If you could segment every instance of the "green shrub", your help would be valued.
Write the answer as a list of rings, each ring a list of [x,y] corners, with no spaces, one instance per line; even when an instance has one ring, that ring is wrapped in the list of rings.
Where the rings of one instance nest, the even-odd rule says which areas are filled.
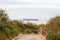
[[[49,33],[47,36],[47,40],[60,40],[60,35],[56,34]]]

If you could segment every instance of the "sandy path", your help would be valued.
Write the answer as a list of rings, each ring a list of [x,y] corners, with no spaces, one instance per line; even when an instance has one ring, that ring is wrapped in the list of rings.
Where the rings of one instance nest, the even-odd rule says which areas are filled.
[[[46,40],[45,36],[44,36],[40,34],[19,34],[18,36],[12,39],[13,40]]]

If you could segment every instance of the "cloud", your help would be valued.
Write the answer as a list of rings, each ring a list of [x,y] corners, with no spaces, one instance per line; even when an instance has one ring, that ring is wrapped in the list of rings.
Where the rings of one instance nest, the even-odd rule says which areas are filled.
[[[5,9],[8,8],[15,8],[13,9],[18,8],[60,8],[60,0],[15,0],[9,1],[8,0],[1,2],[0,7],[1,8]],[[6,3],[6,4],[5,5],[5,3]]]
[[[1,4],[18,4],[16,5],[20,4],[19,5],[31,4],[42,4],[45,5],[43,4],[48,5],[46,4],[51,5],[53,5],[51,4],[56,5],[60,5],[60,0],[1,0],[0,3]]]
[[[47,3],[56,4],[60,4],[60,0],[14,0],[17,1],[23,2],[32,3]]]
[[[55,6],[57,5],[0,5],[0,8],[4,9],[9,8],[14,8],[12,9],[21,8],[60,8],[60,5]]]

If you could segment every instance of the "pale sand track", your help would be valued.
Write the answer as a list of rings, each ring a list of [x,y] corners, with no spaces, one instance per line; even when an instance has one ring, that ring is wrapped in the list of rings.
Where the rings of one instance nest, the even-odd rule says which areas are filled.
[[[44,36],[41,34],[19,34],[18,36],[12,39],[13,40],[46,40],[45,36]]]

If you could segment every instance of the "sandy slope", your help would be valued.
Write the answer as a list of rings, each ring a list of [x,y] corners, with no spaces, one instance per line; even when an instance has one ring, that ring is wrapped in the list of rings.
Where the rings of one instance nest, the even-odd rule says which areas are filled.
[[[19,34],[18,36],[12,39],[13,40],[46,40],[45,36],[44,36],[40,34]]]

